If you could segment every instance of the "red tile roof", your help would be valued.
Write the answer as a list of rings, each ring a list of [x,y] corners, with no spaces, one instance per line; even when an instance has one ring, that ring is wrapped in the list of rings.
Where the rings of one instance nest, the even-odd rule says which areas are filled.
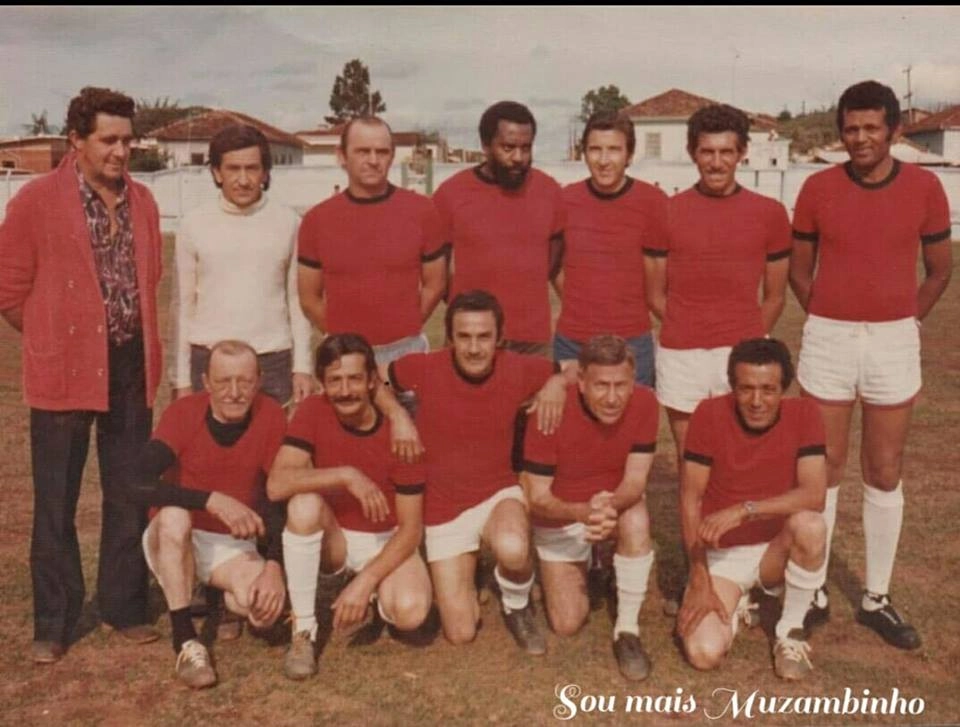
[[[903,132],[905,134],[960,128],[960,105],[956,105],[931,115],[905,128]]]
[[[165,141],[208,140],[226,127],[237,124],[245,124],[253,126],[261,131],[271,143],[303,148],[304,142],[292,135],[255,118],[239,112],[220,109],[215,109],[187,119],[182,119],[150,132],[147,136]]]
[[[644,118],[659,118],[685,120],[700,109],[720,102],[678,89],[671,89],[663,93],[627,107],[622,112],[631,119]],[[777,124],[774,118],[765,114],[760,114],[744,111],[750,120],[752,128],[766,130],[775,129]]]

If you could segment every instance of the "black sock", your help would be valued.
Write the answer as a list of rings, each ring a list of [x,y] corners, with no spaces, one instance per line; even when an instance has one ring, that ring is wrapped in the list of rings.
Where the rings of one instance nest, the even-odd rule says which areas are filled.
[[[187,607],[170,611],[170,616],[172,628],[172,633],[173,647],[176,654],[179,654],[183,643],[189,640],[198,638],[195,630],[188,605]]]

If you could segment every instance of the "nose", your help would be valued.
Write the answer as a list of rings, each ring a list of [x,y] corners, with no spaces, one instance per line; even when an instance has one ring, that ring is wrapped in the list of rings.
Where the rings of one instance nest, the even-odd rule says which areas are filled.
[[[762,395],[760,391],[754,391],[751,395],[750,403],[752,407],[759,408],[762,404]]]
[[[479,343],[476,339],[472,339],[469,343],[469,349],[468,349],[471,354],[475,354],[479,352],[480,348]]]
[[[240,392],[239,382],[235,380],[230,380],[229,387],[229,393],[232,398],[237,398]]]
[[[239,174],[238,179],[239,184],[243,186],[247,185],[249,181],[249,176],[246,170],[242,169]]]

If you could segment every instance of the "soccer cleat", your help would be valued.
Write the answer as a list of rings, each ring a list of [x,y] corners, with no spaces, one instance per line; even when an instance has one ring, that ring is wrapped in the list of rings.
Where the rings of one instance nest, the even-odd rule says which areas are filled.
[[[875,631],[889,644],[897,648],[908,650],[918,649],[921,645],[921,640],[919,635],[912,625],[904,621],[892,605],[887,594],[877,595],[867,593],[867,597],[882,606],[875,610],[867,610],[862,607],[857,611],[856,620]]]
[[[803,629],[791,629],[786,638],[778,638],[773,648],[774,668],[776,674],[779,678],[787,680],[799,680],[806,676],[813,668],[809,658],[811,648],[805,639],[805,635]]]
[[[621,632],[617,636],[613,644],[613,648],[620,673],[627,679],[637,681],[645,679],[650,674],[651,664],[648,656],[644,650],[640,639],[636,634]]]
[[[504,619],[508,629],[519,647],[531,655],[542,655],[546,653],[546,641],[535,620],[532,607],[529,603],[525,608],[508,613],[504,613]]]
[[[828,594],[826,586],[822,586],[815,591],[813,599],[805,615],[803,622],[803,628],[807,634],[811,633],[813,629],[824,624],[829,620],[830,610]]]
[[[57,662],[62,658],[65,652],[65,647],[62,643],[54,641],[33,641],[31,649],[31,657],[33,662],[37,664],[48,664]]]
[[[304,680],[317,673],[318,669],[315,648],[315,642],[311,639],[309,631],[305,630],[292,634],[291,642],[284,659],[284,675],[293,680]]]
[[[734,611],[731,621],[734,635],[736,634],[741,623],[748,629],[753,628],[760,624],[759,604],[751,600],[750,593],[748,592],[742,594]]]
[[[214,686],[217,682],[217,676],[212,664],[209,652],[201,642],[194,638],[183,643],[177,658],[175,669],[177,677],[188,686],[194,689],[199,689]]]

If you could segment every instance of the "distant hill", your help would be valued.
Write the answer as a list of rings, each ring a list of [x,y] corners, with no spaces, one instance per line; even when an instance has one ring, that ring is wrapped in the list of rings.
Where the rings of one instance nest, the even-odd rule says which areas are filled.
[[[782,137],[789,137],[791,141],[790,149],[791,153],[807,153],[813,148],[823,146],[839,139],[836,127],[836,111],[834,107],[823,111],[818,111],[794,117],[788,120],[778,119],[778,127]]]

